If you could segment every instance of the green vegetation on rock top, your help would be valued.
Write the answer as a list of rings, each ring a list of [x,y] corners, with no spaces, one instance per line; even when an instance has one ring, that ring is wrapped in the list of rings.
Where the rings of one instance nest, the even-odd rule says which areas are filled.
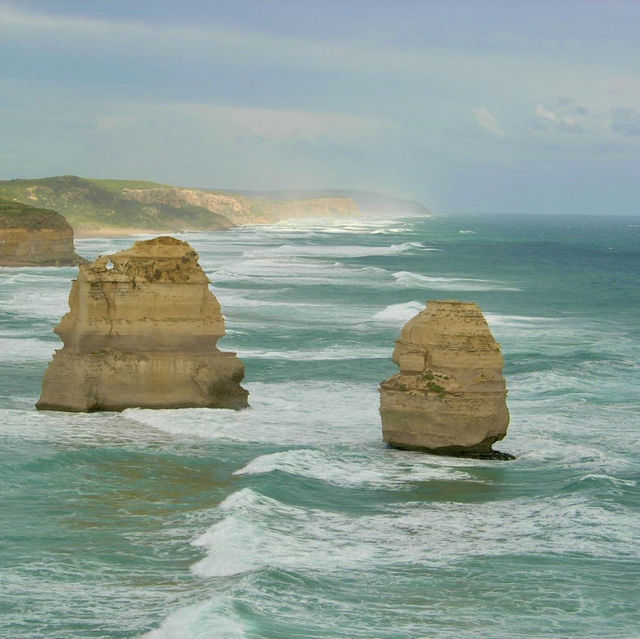
[[[8,200],[0,199],[0,229],[10,229],[25,228],[29,230],[54,229],[59,230],[70,230],[70,226],[63,216],[56,212],[48,209],[38,208],[19,202]]]
[[[92,183],[97,186],[113,193],[119,193],[126,189],[146,189],[167,187],[167,185],[150,181],[138,180],[98,179],[87,178],[87,181]]]
[[[19,201],[25,204],[35,204],[58,211],[65,217],[74,229],[86,230],[127,228],[178,231],[185,229],[223,229],[234,225],[224,216],[202,207],[186,205],[179,207],[161,203],[147,204],[126,197],[125,189],[156,188],[163,186],[149,182],[118,180],[89,180],[72,175],[38,179],[19,179],[0,182],[0,198]]]

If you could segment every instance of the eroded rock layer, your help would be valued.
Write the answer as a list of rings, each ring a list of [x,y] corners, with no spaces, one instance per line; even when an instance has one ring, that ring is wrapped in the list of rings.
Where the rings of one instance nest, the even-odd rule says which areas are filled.
[[[194,407],[243,408],[247,406],[247,391],[240,386],[245,367],[233,352],[221,352],[215,344],[225,333],[224,321],[219,303],[209,289],[209,280],[198,263],[198,255],[188,243],[169,237],[159,237],[151,240],[138,242],[130,249],[99,258],[90,265],[80,266],[78,277],[73,283],[69,299],[70,310],[55,329],[65,346],[57,351],[44,376],[42,393],[36,408],[74,411],[119,410],[129,407],[165,408]]]
[[[83,261],[75,252],[73,241],[74,237],[73,230],[64,217],[52,210],[40,209],[17,202],[0,200],[0,266],[64,266],[75,265]]]
[[[401,371],[380,385],[380,405],[384,441],[398,448],[423,450],[436,453],[488,457],[504,455],[491,450],[492,444],[506,436],[509,419],[507,406],[505,381],[502,375],[503,359],[499,344],[494,338],[480,309],[476,304],[453,301],[429,301],[427,307],[405,325],[393,353],[393,359]]]

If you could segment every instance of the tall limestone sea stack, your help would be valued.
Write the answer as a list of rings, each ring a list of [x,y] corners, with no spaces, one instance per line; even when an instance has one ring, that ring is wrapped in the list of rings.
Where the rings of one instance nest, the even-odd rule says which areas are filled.
[[[74,411],[121,410],[128,407],[169,408],[189,407],[242,408],[247,406],[248,392],[239,385],[244,376],[244,366],[235,353],[219,351],[215,343],[226,333],[219,303],[209,289],[209,280],[198,263],[198,255],[188,243],[166,236],[138,242],[130,249],[99,258],[90,265],[80,266],[78,277],[73,283],[69,299],[70,310],[55,329],[65,346],[56,352],[45,374],[41,396],[37,404],[37,409]]]
[[[404,326],[393,354],[393,361],[400,367],[400,373],[381,383],[380,402],[384,441],[398,448],[420,450],[434,453],[484,458],[511,459],[510,455],[491,450],[493,443],[505,437],[509,421],[505,382],[502,375],[503,359],[499,345],[494,338],[480,309],[476,304],[456,301],[430,301],[424,309]]]

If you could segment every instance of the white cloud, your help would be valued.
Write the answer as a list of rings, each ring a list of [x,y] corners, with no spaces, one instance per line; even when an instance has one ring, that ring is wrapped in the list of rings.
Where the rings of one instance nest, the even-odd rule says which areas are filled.
[[[536,115],[540,118],[552,122],[559,122],[557,115],[552,111],[539,104],[536,107]]]
[[[495,135],[501,136],[505,135],[496,118],[484,107],[477,107],[472,110],[479,126],[485,130]]]
[[[581,132],[585,129],[583,125],[587,114],[587,110],[572,106],[569,110],[565,101],[560,108],[565,112],[553,111],[540,104],[536,106],[535,113],[537,120],[538,128],[548,129],[553,128],[565,132],[574,133]]]

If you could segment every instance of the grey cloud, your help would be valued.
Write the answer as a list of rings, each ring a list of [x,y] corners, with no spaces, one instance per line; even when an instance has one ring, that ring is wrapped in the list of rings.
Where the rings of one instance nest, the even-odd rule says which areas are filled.
[[[626,136],[640,136],[640,112],[631,108],[619,108],[612,111],[610,122],[610,128],[615,131]]]

